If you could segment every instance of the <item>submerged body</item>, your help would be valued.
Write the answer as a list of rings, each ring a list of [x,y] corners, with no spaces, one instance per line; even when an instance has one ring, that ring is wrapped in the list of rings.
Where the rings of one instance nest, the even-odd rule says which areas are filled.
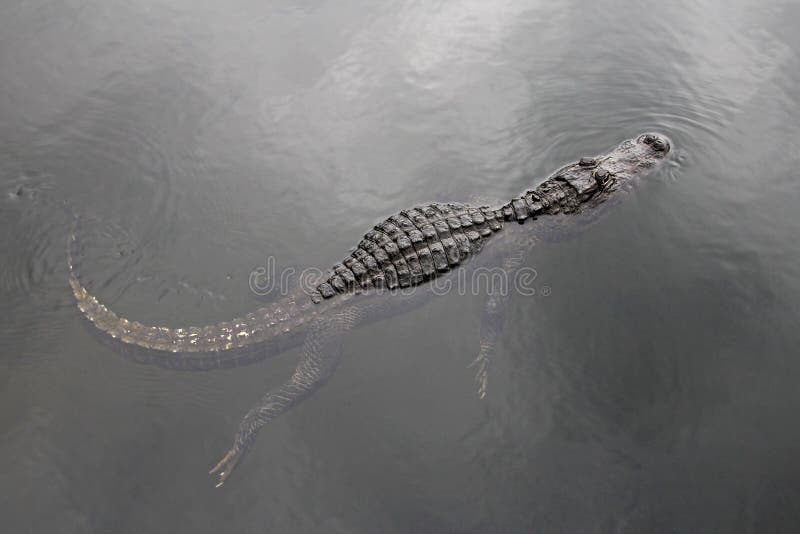
[[[463,267],[483,250],[485,244],[501,238],[506,246],[501,266],[509,273],[522,265],[527,247],[505,223],[526,221],[546,216],[596,212],[611,199],[630,188],[633,182],[663,159],[671,147],[664,136],[646,133],[623,143],[606,155],[584,158],[555,172],[538,186],[498,207],[435,203],[417,206],[392,215],[367,232],[349,255],[331,269],[326,279],[313,288],[299,288],[279,301],[232,320],[209,326],[177,328],[145,325],[119,317],[87,292],[79,281],[75,266],[77,240],[74,231],[67,244],[71,287],[83,314],[99,329],[128,349],[143,350],[153,363],[192,368],[228,367],[254,358],[253,354],[270,346],[287,347],[304,342],[302,360],[288,382],[266,394],[242,420],[232,448],[210,472],[219,474],[218,486],[224,482],[262,425],[313,393],[330,377],[339,361],[342,335],[357,324],[376,318],[376,312],[390,301],[404,300],[408,306],[413,302],[394,290],[428,285],[431,281]],[[502,325],[502,298],[492,294],[484,314],[478,363],[479,394],[485,395],[488,361]]]

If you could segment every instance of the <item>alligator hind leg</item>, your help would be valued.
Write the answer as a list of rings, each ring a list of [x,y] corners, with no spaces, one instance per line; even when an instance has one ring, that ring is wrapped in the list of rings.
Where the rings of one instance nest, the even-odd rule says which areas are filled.
[[[290,379],[282,385],[267,392],[261,399],[242,419],[232,447],[228,452],[208,473],[218,475],[217,487],[221,487],[254,440],[259,429],[268,422],[287,411],[304,400],[325,384],[335,370],[341,358],[343,335],[357,323],[362,314],[355,306],[342,311],[331,318],[318,320],[308,335],[303,346],[301,359]]]

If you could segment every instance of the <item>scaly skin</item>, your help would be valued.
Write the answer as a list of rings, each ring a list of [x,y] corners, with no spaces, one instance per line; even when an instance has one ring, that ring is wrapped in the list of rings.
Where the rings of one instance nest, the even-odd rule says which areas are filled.
[[[203,369],[228,366],[244,352],[264,344],[280,344],[289,337],[307,333],[301,361],[289,382],[267,394],[243,419],[231,449],[210,472],[219,474],[218,486],[224,482],[252,442],[259,428],[320,388],[337,367],[341,335],[366,320],[378,305],[376,298],[391,299],[393,292],[366,299],[380,289],[406,288],[420,285],[461,267],[482,250],[485,243],[504,231],[506,222],[515,221],[521,223],[544,216],[590,213],[612,198],[629,189],[637,179],[657,165],[671,149],[667,139],[657,134],[644,134],[622,143],[607,155],[581,159],[558,170],[538,186],[496,208],[449,203],[420,205],[387,218],[365,234],[353,252],[332,268],[326,280],[308,293],[298,289],[285,298],[230,321],[199,327],[147,326],[118,316],[86,291],[77,277],[76,231],[70,235],[67,249],[70,284],[82,314],[100,330],[124,345],[147,350],[155,361],[178,361],[180,366]],[[504,298],[492,296],[485,312],[478,360],[479,396],[485,396],[488,361],[501,329]],[[524,251],[513,251],[503,262],[503,269],[514,270],[524,262]]]

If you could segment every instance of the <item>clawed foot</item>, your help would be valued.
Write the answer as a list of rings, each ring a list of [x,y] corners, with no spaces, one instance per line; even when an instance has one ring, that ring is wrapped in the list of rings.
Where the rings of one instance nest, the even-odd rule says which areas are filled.
[[[488,376],[488,370],[489,360],[488,356],[482,350],[477,357],[468,367],[478,366],[475,379],[478,388],[478,393],[479,399],[483,399],[487,396]]]
[[[209,474],[214,474],[218,473],[218,481],[215,487],[221,487],[234,469],[238,462],[241,456],[241,449],[233,448],[209,471]]]

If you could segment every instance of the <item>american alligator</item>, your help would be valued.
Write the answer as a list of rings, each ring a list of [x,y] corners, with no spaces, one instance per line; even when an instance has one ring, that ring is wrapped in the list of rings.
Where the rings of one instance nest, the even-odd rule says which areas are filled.
[[[327,278],[310,290],[299,287],[281,299],[231,321],[200,327],[147,326],[118,316],[86,291],[77,276],[77,240],[75,230],[68,239],[69,281],[80,309],[88,320],[123,347],[145,350],[151,363],[188,368],[222,368],[249,361],[264,345],[285,348],[303,342],[302,357],[290,380],[267,393],[242,419],[230,450],[209,472],[218,476],[217,486],[221,487],[254,439],[259,428],[312,394],[333,374],[341,355],[341,336],[358,324],[373,320],[380,307],[390,302],[402,302],[400,289],[416,288],[463,267],[496,235],[516,236],[506,240],[507,250],[501,267],[510,273],[522,265],[530,242],[520,242],[520,234],[504,223],[514,221],[520,224],[547,216],[551,220],[559,220],[568,215],[582,214],[592,218],[621,193],[630,190],[638,178],[656,166],[670,150],[670,143],[663,135],[647,133],[623,142],[606,155],[584,158],[564,166],[534,188],[498,207],[437,203],[421,205],[390,216],[368,231],[350,254],[328,272]],[[480,396],[485,395],[488,362],[501,329],[505,295],[492,294],[486,307],[481,328],[477,378]]]

